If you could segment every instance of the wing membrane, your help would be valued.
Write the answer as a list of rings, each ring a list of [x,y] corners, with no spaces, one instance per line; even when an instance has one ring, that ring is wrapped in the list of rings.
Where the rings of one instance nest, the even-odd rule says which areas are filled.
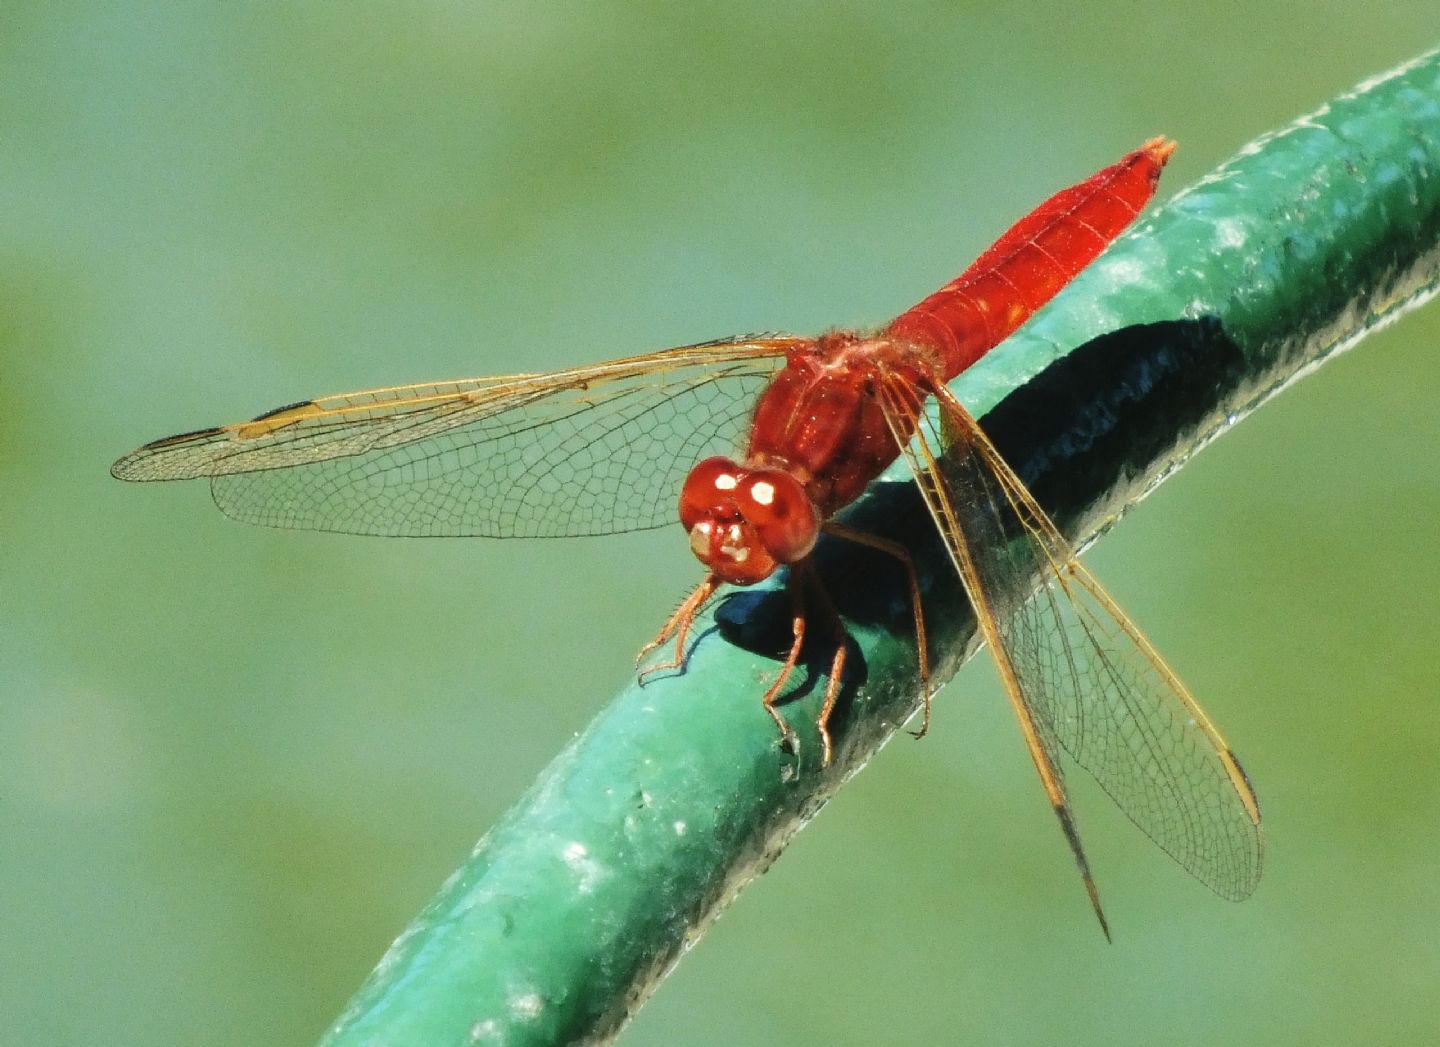
[[[707,343],[566,371],[391,388],[333,396],[286,406],[246,422],[154,441],[116,462],[111,471],[121,479],[142,481],[210,477],[216,505],[229,516],[260,525],[384,535],[553,536],[612,533],[658,526],[673,520],[676,493],[688,468],[707,453],[730,449],[747,422],[755,397],[800,338],[776,337]]]
[[[994,619],[987,631],[1004,680],[1022,720],[1032,720],[1037,766],[1056,767],[1057,811],[1071,834],[1058,767],[1058,748],[1063,748],[1098,781],[1129,818],[1184,868],[1224,898],[1241,899],[1253,892],[1261,871],[1262,851],[1257,800],[1234,755],[1185,687],[1084,566],[958,400],[942,385],[935,391],[941,407],[940,427],[921,415],[918,438],[904,451],[955,563],[980,614],[986,609]],[[886,394],[898,411],[917,412],[914,391],[888,384]],[[1083,869],[1083,855],[1071,839]],[[944,447],[943,461],[932,451]]]

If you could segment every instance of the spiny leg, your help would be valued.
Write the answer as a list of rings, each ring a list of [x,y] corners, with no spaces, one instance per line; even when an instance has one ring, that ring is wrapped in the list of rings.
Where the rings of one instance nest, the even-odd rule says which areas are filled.
[[[923,702],[922,724],[919,730],[910,733],[917,739],[924,737],[929,731],[932,709],[932,691],[926,634],[920,588],[913,560],[907,549],[901,544],[832,520],[825,523],[822,529],[838,538],[869,547],[892,556],[900,562],[906,573],[916,632],[918,669],[922,686]]]
[[[786,582],[786,590],[792,605],[792,643],[786,658],[775,680],[762,697],[762,702],[767,712],[775,722],[782,736],[782,743],[798,756],[798,740],[793,731],[776,706],[780,693],[796,666],[803,647],[806,630],[806,620],[803,600],[797,587],[793,568]]]
[[[715,574],[709,574],[685,599],[673,614],[669,617],[656,637],[643,646],[637,654],[636,663],[637,669],[648,654],[663,645],[673,636],[675,640],[675,655],[672,661],[648,667],[639,671],[638,678],[641,682],[652,673],[681,668],[685,660],[685,646],[691,626],[700,610],[719,586],[720,580]]]
[[[842,628],[835,647],[823,705],[816,722],[822,743],[822,769],[829,766],[833,753],[832,737],[827,726],[840,694],[847,651],[846,645],[849,638]]]
[[[834,651],[822,707],[816,721],[816,726],[822,742],[822,769],[829,766],[833,753],[832,738],[828,728],[829,721],[838,700],[841,689],[850,636],[821,581],[807,560],[797,566],[802,569],[804,583],[813,589],[831,626]]]

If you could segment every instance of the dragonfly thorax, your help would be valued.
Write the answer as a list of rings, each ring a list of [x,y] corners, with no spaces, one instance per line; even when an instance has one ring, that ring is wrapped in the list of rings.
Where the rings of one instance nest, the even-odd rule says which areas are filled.
[[[817,541],[821,523],[820,513],[796,477],[779,468],[745,468],[722,456],[705,459],[690,472],[680,497],[680,518],[690,537],[691,550],[712,572],[726,582],[741,585],[754,584],[770,576],[781,564],[795,563],[809,554]]]

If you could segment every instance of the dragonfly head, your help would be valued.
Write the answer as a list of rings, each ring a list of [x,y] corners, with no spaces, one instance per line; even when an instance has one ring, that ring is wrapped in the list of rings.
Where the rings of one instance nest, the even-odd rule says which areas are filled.
[[[809,554],[817,541],[821,522],[818,510],[797,478],[788,472],[773,468],[747,469],[724,457],[711,457],[697,464],[688,476],[680,497],[680,519],[688,532],[692,551],[711,571],[727,583],[750,586],[770,576],[782,564],[794,563]]]

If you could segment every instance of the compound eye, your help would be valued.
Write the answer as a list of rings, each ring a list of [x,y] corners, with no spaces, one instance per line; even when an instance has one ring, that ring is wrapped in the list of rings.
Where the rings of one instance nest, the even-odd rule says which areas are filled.
[[[753,527],[760,540],[772,557],[780,563],[794,563],[808,555],[817,542],[821,521],[815,506],[799,482],[793,475],[778,469],[761,469],[747,473],[742,478],[735,502],[741,514]]]

